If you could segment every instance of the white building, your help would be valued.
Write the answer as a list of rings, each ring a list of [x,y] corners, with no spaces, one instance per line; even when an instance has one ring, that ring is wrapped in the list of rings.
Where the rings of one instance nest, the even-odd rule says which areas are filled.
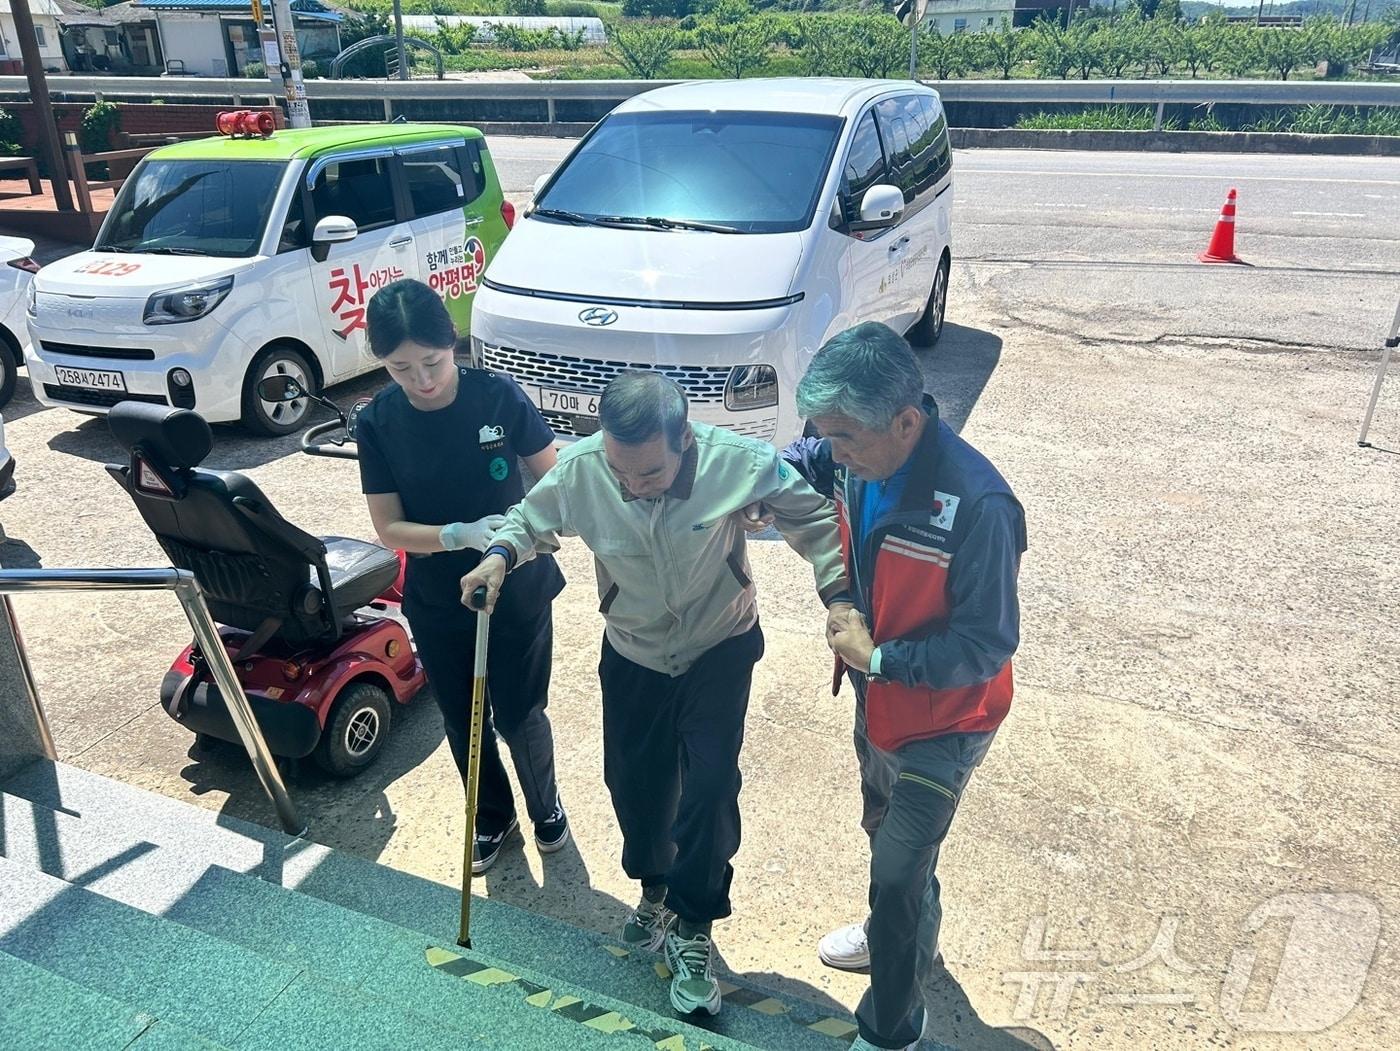
[[[30,0],[29,4],[42,62],[46,70],[67,71],[61,44],[61,30],[59,21],[64,12],[55,0]],[[21,63],[21,54],[17,32],[9,0],[0,0],[0,63]],[[17,73],[21,71],[22,65],[4,66],[9,71]]]

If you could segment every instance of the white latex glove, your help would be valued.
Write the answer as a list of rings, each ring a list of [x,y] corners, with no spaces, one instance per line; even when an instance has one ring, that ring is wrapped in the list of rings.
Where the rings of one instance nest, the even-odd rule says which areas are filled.
[[[469,548],[479,551],[485,551],[490,544],[491,538],[504,522],[505,516],[498,514],[491,514],[473,522],[467,523],[459,522],[447,524],[441,528],[439,536],[445,551],[455,551]]]

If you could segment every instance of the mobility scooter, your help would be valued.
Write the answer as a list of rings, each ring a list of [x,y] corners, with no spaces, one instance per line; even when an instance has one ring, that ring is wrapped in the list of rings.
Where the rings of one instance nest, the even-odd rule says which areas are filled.
[[[174,566],[194,573],[272,753],[283,759],[313,758],[329,774],[348,778],[370,765],[380,752],[391,725],[393,704],[408,704],[426,682],[405,626],[391,616],[365,610],[397,606],[403,571],[402,556],[377,544],[341,537],[313,537],[286,521],[254,483],[242,473],[199,468],[213,447],[210,425],[194,411],[124,400],[108,416],[111,430],[131,458],[127,464],[106,466],[109,473],[127,491]],[[161,696],[166,712],[206,744],[210,738],[235,743],[240,739],[199,647],[190,645],[178,656],[162,683]],[[306,431],[301,444],[307,453],[353,458],[353,420],[324,398],[314,398],[337,412],[337,419]],[[268,377],[280,386],[263,394],[271,400],[289,400],[285,377]],[[341,432],[321,445],[315,440],[333,431]]]

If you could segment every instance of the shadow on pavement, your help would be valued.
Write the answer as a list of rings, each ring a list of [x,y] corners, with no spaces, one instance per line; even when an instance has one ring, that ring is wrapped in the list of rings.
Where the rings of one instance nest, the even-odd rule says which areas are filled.
[[[283,769],[288,791],[309,829],[308,836],[314,842],[376,861],[396,830],[397,819],[384,789],[424,762],[443,741],[442,718],[427,689],[406,706],[395,706],[389,736],[377,761],[368,769],[351,779],[337,779],[323,773],[311,757],[291,764],[290,775]],[[215,790],[229,793],[220,814],[256,824],[276,826],[270,818],[271,806],[240,746],[219,742],[209,749],[191,745],[189,755],[193,761],[179,772],[195,796]]]
[[[1003,346],[1001,337],[985,330],[950,323],[946,323],[942,334],[935,348],[916,348],[926,379],[926,388],[938,404],[941,417],[955,432],[961,432],[999,362]]]
[[[43,565],[41,556],[24,541],[11,537],[6,537],[0,543],[0,568],[13,570],[26,569],[42,569]]]
[[[940,970],[934,974],[925,987],[924,996],[927,1013],[924,1034],[924,1041],[934,1041],[965,1051],[1055,1051],[1052,1041],[1037,1030],[1020,1026],[1000,1028],[989,1025],[978,1016],[966,993],[950,971]]]
[[[11,401],[4,406],[0,413],[7,424],[15,423],[39,412],[46,411],[47,407],[39,403],[33,394],[27,378],[27,369],[17,383]],[[77,420],[81,418],[74,415],[73,420]]]

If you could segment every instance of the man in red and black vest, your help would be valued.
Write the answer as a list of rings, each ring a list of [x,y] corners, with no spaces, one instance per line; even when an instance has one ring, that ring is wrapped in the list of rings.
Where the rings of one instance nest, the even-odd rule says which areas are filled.
[[[1007,483],[989,461],[942,422],[923,388],[923,375],[908,343],[885,325],[868,322],[833,337],[817,354],[797,388],[797,406],[823,436],[796,441],[783,455],[836,504],[853,605],[830,606],[826,636],[836,656],[835,691],[848,674],[856,692],[855,745],[860,765],[864,809],[862,824],[871,838],[872,856],[868,919],[826,935],[818,949],[828,966],[871,972],[871,986],[856,1011],[860,1035],[851,1050],[913,1047],[925,1022],[921,987],[940,958],[936,946],[942,913],[935,864],[962,794],[1008,711],[1012,697],[1011,657],[1019,644],[1018,568],[1026,544],[1023,511]]]

